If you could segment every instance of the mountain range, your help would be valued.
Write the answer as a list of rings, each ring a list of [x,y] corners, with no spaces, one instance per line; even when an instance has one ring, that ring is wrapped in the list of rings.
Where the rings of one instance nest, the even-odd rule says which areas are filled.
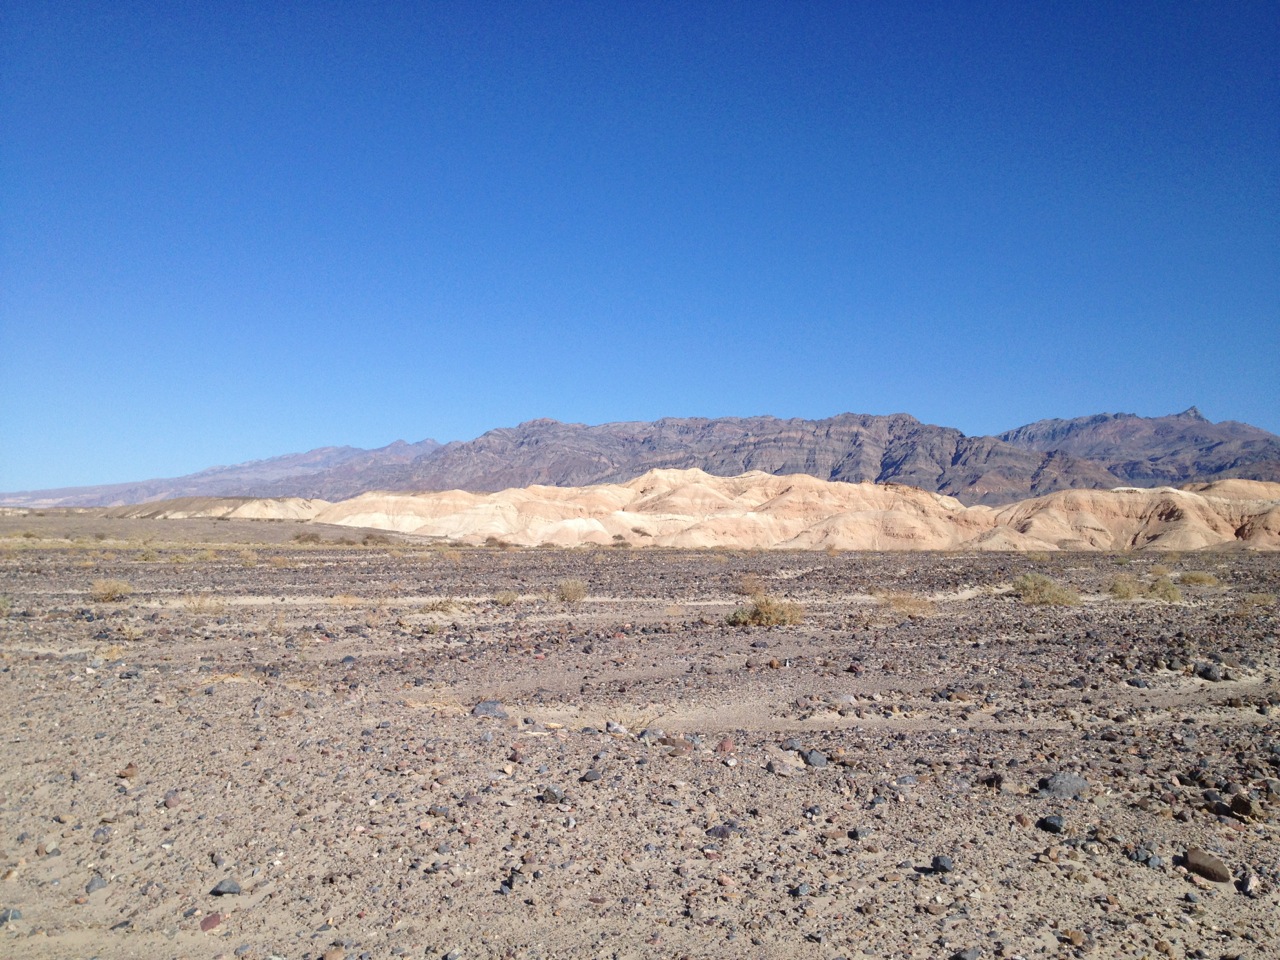
[[[926,424],[907,414],[880,416],[847,413],[820,420],[783,419],[767,416],[740,418],[666,418],[655,421],[582,425],[542,419],[490,431],[470,441],[395,443],[374,450],[334,446],[204,471],[181,477],[119,484],[0,494],[0,504],[31,507],[115,506],[182,497],[299,497],[338,501],[372,491],[462,490],[488,492],[537,484],[568,487],[625,482],[655,469],[699,469],[716,476],[735,476],[755,470],[777,475],[806,474],[829,481],[895,483],[955,497],[964,504],[1000,505],[1065,489],[1107,489],[1119,486],[1170,486],[1232,478],[1280,482],[1280,436],[1234,420],[1212,423],[1195,408],[1161,418],[1119,413],[1040,421],[993,436],[968,437],[955,428]]]

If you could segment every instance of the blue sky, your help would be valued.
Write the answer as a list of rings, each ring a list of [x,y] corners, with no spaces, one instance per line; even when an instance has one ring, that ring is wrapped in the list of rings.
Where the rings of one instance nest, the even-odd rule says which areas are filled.
[[[332,444],[378,446],[396,439],[462,439],[538,416],[591,423],[659,417],[903,412],[980,435],[1044,418],[1120,410],[1155,416],[1198,404],[1208,417],[1280,426],[1280,3],[655,3],[32,3],[9,0],[0,18],[0,491],[142,479]]]

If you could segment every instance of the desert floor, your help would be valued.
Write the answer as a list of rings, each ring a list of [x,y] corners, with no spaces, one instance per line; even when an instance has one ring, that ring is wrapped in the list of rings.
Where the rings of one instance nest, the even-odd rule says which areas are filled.
[[[0,954],[9,957],[576,957],[1280,957],[1280,609],[1280,556],[1243,553],[1113,556],[460,549],[413,544],[343,529],[248,521],[120,521],[72,515],[0,518],[0,870]],[[804,608],[798,624],[730,627],[725,618],[760,591]],[[1008,591],[1028,571],[1045,575],[1081,594],[1074,606],[1032,606]],[[1140,586],[1168,576],[1184,600],[1117,599],[1107,591],[1119,577]]]

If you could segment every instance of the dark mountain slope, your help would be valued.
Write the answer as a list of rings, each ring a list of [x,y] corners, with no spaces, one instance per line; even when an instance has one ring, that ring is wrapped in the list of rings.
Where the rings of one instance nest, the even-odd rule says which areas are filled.
[[[1067,420],[1044,420],[1003,433],[998,439],[1022,448],[1039,451],[1057,450],[1075,457],[1101,462],[1118,480],[1137,486],[1172,485],[1228,477],[1272,481],[1280,480],[1280,437],[1250,425],[1232,421],[1212,423],[1193,407],[1179,414],[1148,419],[1131,414],[1104,414]]]

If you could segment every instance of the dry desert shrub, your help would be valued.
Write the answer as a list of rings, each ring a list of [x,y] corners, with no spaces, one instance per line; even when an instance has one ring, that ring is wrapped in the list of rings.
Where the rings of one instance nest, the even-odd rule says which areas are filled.
[[[587,585],[580,579],[564,579],[557,584],[556,595],[559,600],[567,604],[575,604],[581,602],[587,595]]]
[[[1078,593],[1069,586],[1061,584],[1042,574],[1028,573],[1017,577],[1013,583],[1013,593],[1026,605],[1072,606],[1079,602]]]
[[[181,602],[185,611],[193,615],[218,616],[225,612],[226,604],[221,598],[209,593],[203,593],[185,597]]]
[[[794,602],[778,600],[762,594],[757,596],[751,606],[738,608],[727,617],[726,622],[731,626],[763,626],[768,627],[798,624],[804,620],[804,609]]]
[[[756,597],[765,593],[764,585],[761,579],[757,574],[751,573],[747,573],[740,576],[736,585],[735,584],[734,592],[740,595],[750,597]]]
[[[294,535],[293,541],[299,544],[318,544],[322,542],[321,536],[317,533],[308,531],[299,533]]]
[[[259,560],[258,554],[254,551],[245,549],[238,553],[238,560],[241,566],[248,568],[256,567]]]
[[[1171,603],[1181,602],[1182,598],[1181,592],[1168,577],[1161,577],[1152,583],[1147,589],[1145,594],[1148,598]]]
[[[936,607],[933,601],[921,596],[907,592],[883,591],[878,591],[873,594],[882,603],[898,613],[911,618],[922,618],[931,616],[936,613]]]
[[[219,555],[215,550],[206,548],[194,555],[192,559],[197,562],[213,562],[217,560]]]
[[[421,608],[422,612],[451,613],[458,609],[460,604],[452,598],[445,598],[436,598],[427,600],[422,603]]]
[[[1166,577],[1162,577],[1151,583],[1144,584],[1130,577],[1120,576],[1113,581],[1108,591],[1113,598],[1120,600],[1148,599],[1169,602],[1179,602],[1182,598],[1181,591]]]
[[[501,590],[494,594],[494,601],[498,606],[505,607],[510,607],[518,600],[518,594],[512,590]]]
[[[268,558],[268,565],[275,569],[288,569],[293,565],[287,557],[275,555]]]
[[[1170,575],[1171,571],[1170,567],[1164,564],[1156,564],[1151,569],[1151,575],[1158,577],[1166,577]]]
[[[1186,585],[1214,587],[1220,585],[1219,579],[1211,573],[1204,571],[1187,571],[1181,573],[1178,578],[1179,582]]]
[[[7,617],[11,610],[13,603],[12,599],[6,596],[0,595],[0,618]]]
[[[98,602],[119,602],[128,598],[132,593],[132,587],[126,581],[115,579],[100,579],[93,582],[90,588],[90,598]]]
[[[1135,599],[1142,595],[1143,591],[1139,584],[1130,576],[1118,576],[1111,584],[1108,591],[1113,598],[1120,600],[1130,600]]]
[[[1276,606],[1277,598],[1275,594],[1258,592],[1250,592],[1239,597],[1235,611],[1236,616],[1250,616],[1256,613],[1260,613]],[[3,609],[3,600],[0,598],[0,609]]]

